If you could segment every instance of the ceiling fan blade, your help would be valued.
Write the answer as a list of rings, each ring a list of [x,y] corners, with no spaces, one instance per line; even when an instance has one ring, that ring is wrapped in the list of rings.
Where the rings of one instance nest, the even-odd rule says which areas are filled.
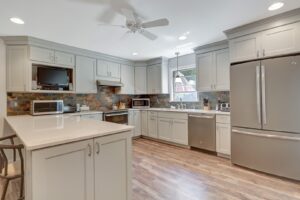
[[[139,31],[140,34],[147,38],[151,40],[156,40],[158,37],[152,33],[146,30],[142,29]]]
[[[126,20],[132,22],[136,22],[137,20],[135,15],[133,11],[125,8],[122,8],[121,10],[122,14],[126,17]]]
[[[116,27],[125,28],[127,27],[123,25],[119,25],[107,24],[97,24],[100,26],[109,26],[107,27],[111,26],[109,27]]]
[[[156,20],[143,23],[142,24],[142,28],[148,28],[161,26],[165,26],[169,25],[169,20],[165,18],[161,19]]]

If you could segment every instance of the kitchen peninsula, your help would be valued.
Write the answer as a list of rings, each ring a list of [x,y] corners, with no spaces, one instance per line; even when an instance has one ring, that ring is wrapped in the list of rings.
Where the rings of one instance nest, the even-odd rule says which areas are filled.
[[[123,125],[106,122],[84,119],[77,116],[65,115],[41,116],[36,117],[27,115],[21,116],[6,117],[7,122],[23,143],[25,147],[25,190],[26,200],[63,200],[70,199],[74,200],[113,199],[118,199],[131,200],[131,148],[132,126]]]

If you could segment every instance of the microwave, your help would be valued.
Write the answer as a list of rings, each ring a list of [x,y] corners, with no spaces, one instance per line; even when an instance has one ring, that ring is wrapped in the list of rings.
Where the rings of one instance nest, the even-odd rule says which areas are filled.
[[[30,111],[31,115],[43,115],[56,114],[60,114],[64,113],[64,105],[63,100],[34,100],[31,102],[31,106]]]
[[[132,99],[132,108],[150,108],[150,99],[148,98],[134,98],[136,99]]]

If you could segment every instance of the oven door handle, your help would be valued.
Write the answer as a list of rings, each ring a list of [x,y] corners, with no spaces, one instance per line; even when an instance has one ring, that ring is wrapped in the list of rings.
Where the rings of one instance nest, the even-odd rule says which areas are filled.
[[[117,116],[128,115],[128,113],[119,113],[117,114],[105,114],[105,117],[110,117]]]

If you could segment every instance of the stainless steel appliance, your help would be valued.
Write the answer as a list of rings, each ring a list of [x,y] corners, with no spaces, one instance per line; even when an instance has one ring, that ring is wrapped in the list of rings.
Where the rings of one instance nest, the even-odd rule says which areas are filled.
[[[189,114],[188,117],[188,136],[189,146],[198,148],[211,151],[216,151],[216,116],[212,114]]]
[[[109,111],[103,112],[103,120],[105,121],[121,124],[126,124],[127,126],[128,122],[128,110],[113,110]]]
[[[31,115],[39,115],[56,114],[60,114],[64,112],[64,105],[63,100],[35,100],[31,102],[31,106],[30,111]]]
[[[234,65],[231,66],[231,107],[232,129],[232,153],[231,157],[233,163],[260,171],[293,179],[300,180],[300,117],[300,92],[299,88],[300,84],[300,56],[292,56],[288,57],[276,58]]]
[[[136,98],[132,99],[132,108],[150,108],[150,99],[148,98]]]

